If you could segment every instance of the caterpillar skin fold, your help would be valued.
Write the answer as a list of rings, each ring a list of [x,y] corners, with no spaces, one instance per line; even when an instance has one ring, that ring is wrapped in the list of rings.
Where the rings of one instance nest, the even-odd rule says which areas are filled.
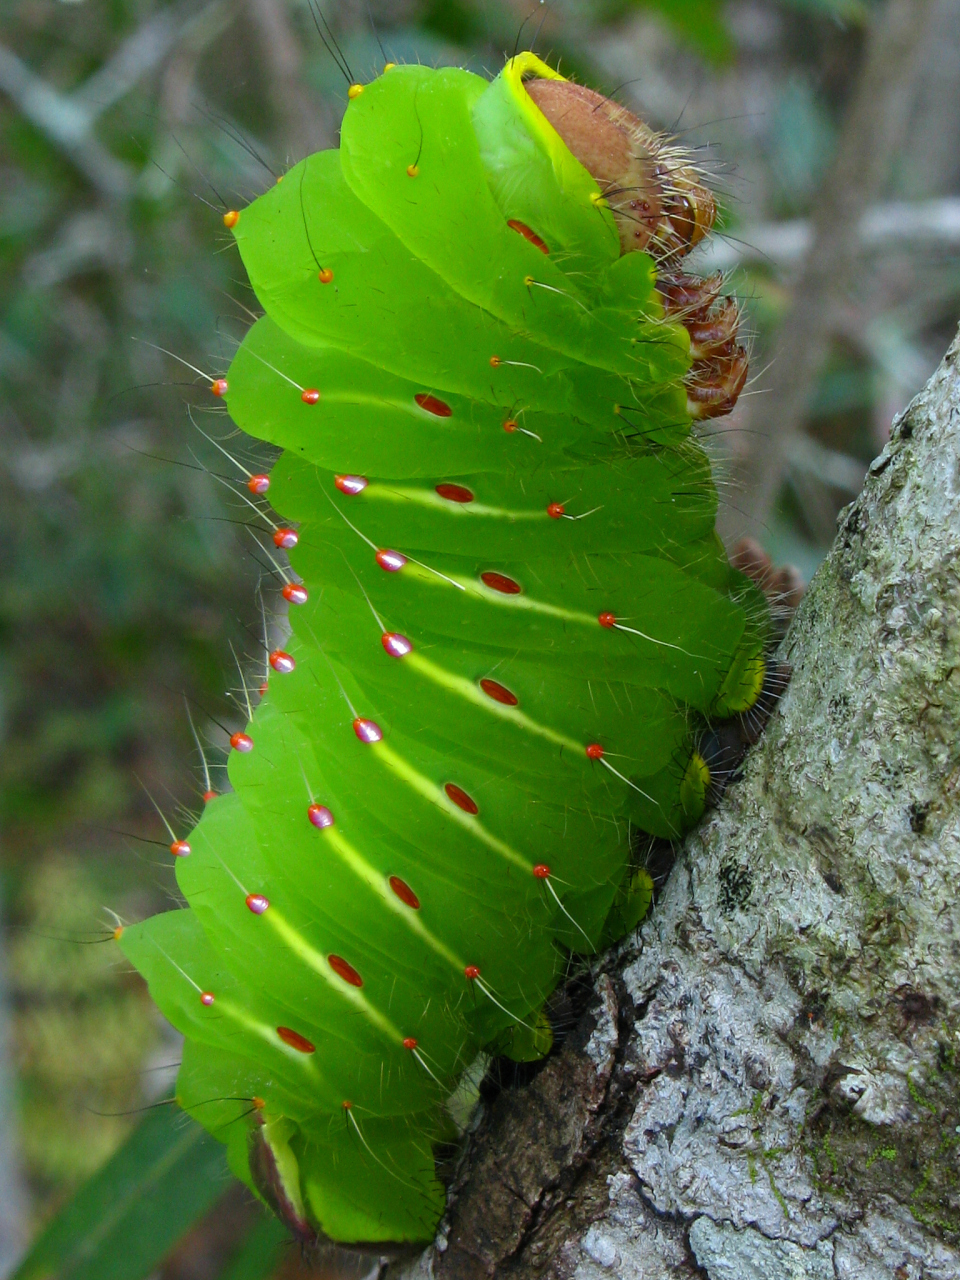
[[[714,202],[685,157],[627,112],[523,53],[491,83],[463,70],[397,66],[350,94],[339,148],[310,156],[246,209],[226,216],[263,311],[215,388],[238,427],[283,449],[271,475],[250,481],[291,524],[290,637],[249,726],[231,740],[230,792],[211,798],[175,863],[186,905],[122,930],[119,943],[186,1042],[176,1093],[181,1106],[227,1145],[231,1166],[298,1234],[352,1244],[429,1240],[445,1205],[433,1148],[457,1136],[449,1099],[483,1050],[533,1060],[551,1046],[544,1005],[573,953],[591,954],[634,927],[650,902],[650,879],[637,863],[637,833],[677,837],[701,815],[710,770],[696,748],[709,723],[748,709],[761,693],[769,616],[760,590],[731,567],[715,533],[716,494],[707,457],[691,435],[691,421],[730,409],[747,374],[734,303],[721,298],[721,282],[682,274],[682,256],[710,230]]]

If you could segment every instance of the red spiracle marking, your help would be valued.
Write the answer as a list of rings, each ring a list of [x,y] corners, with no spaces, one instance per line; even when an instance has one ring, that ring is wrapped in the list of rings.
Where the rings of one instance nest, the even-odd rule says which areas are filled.
[[[217,798],[219,793],[213,790],[206,790],[203,794],[202,798],[205,804],[210,803],[212,800]]]
[[[279,1038],[291,1048],[305,1054],[311,1054],[315,1052],[315,1045],[305,1037],[296,1031],[284,1026],[278,1026],[276,1030]]]
[[[493,700],[504,705],[511,706],[518,706],[519,699],[514,693],[498,682],[488,678],[479,680],[480,687],[485,694]]]
[[[358,718],[353,721],[353,730],[360,741],[366,744],[373,744],[382,740],[383,734],[379,726],[375,721],[364,718]]]
[[[290,603],[298,605],[306,604],[308,597],[308,592],[301,584],[289,583],[283,587],[281,595]]]
[[[418,1043],[417,1039],[413,1037],[405,1037],[402,1042],[404,1048],[411,1051],[417,1047]]]
[[[363,981],[359,973],[344,958],[332,953],[328,958],[328,963],[337,975],[349,984],[359,988],[363,986]]]
[[[528,226],[519,220],[510,219],[507,225],[513,230],[519,233],[527,240],[545,254],[549,254],[549,249],[545,242]]]
[[[326,284],[330,283],[334,279],[334,274],[332,270],[328,268],[321,268],[318,273],[318,278],[321,283]]]
[[[253,740],[246,733],[238,732],[230,736],[230,746],[235,750],[241,753],[248,753],[252,751],[254,747]]]
[[[224,378],[217,378],[212,383],[210,389],[214,396],[221,397],[227,394],[228,390],[228,381]]]
[[[250,894],[246,896],[245,902],[248,908],[254,915],[263,915],[268,909],[270,904],[268,899],[263,894]]]
[[[444,787],[445,792],[451,801],[468,814],[475,815],[479,813],[479,808],[475,801],[461,788],[457,784],[447,783]]]
[[[289,674],[295,669],[296,663],[293,657],[284,651],[280,650],[275,650],[269,654],[269,663],[272,669],[277,672],[283,674]]]
[[[207,992],[202,992],[199,998],[202,1005],[209,1007],[215,1002],[215,997],[213,993]]]
[[[480,976],[480,969],[475,965],[467,965],[464,970],[465,977],[472,981],[478,979]]]
[[[406,905],[415,910],[419,910],[421,905],[418,897],[406,882],[394,875],[389,877],[388,883],[391,889],[398,898]]]
[[[560,519],[565,513],[565,509],[563,505],[558,503],[550,503],[546,510],[549,517],[553,519]]]
[[[444,418],[452,416],[452,409],[447,403],[428,393],[417,393],[414,398],[417,404],[426,411],[436,416]]]
[[[598,616],[598,621],[601,626],[609,629],[615,627],[616,623],[616,616],[614,613],[605,611],[600,613]]]
[[[176,840],[170,846],[170,851],[173,856],[180,857],[189,856],[192,851],[190,844],[185,840]]]
[[[590,743],[585,749],[587,757],[592,760],[601,760],[604,755],[604,749],[599,743]]]
[[[400,633],[386,632],[381,637],[381,642],[387,654],[397,659],[407,656],[413,649],[412,641]]]
[[[551,868],[546,864],[538,864],[533,867],[533,874],[536,878],[543,879],[548,879],[551,874]]]
[[[439,496],[451,502],[464,504],[474,502],[474,494],[468,487],[450,483],[443,483],[435,486],[435,490]]]
[[[299,541],[299,537],[298,532],[290,528],[282,527],[275,530],[272,536],[276,546],[281,549],[288,550],[296,547]]]
[[[380,567],[387,572],[397,572],[405,566],[407,562],[407,557],[395,550],[391,549],[381,549],[376,552],[376,560]]]
[[[518,425],[516,421],[512,419],[509,419],[503,423],[503,430],[508,433],[515,433],[518,429]]]
[[[349,474],[335,475],[335,485],[342,493],[352,496],[359,494],[367,487],[368,481],[366,477],[359,475]]]
[[[267,492],[270,486],[270,477],[265,474],[257,474],[250,477],[247,483],[248,489],[254,494],[259,496]]]
[[[520,584],[507,576],[495,571],[485,571],[480,576],[482,582],[493,590],[506,595],[516,595],[522,592]]]
[[[321,830],[326,829],[334,825],[334,818],[332,813],[328,807],[317,803],[311,803],[308,808],[307,814],[309,822],[317,828]]]
[[[321,397],[320,391],[313,388],[305,388],[301,394],[301,400],[308,405],[314,405],[318,403]]]

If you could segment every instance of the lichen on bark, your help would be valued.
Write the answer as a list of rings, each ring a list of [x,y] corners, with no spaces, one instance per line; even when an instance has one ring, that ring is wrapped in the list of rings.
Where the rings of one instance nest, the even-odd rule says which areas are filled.
[[[644,928],[594,967],[594,998],[570,1039],[530,1083],[502,1093],[483,1115],[462,1163],[438,1244],[396,1274],[455,1280],[500,1276],[593,1280],[602,1276],[868,1280],[960,1277],[960,615],[960,338],[925,389],[895,422],[890,443],[872,465],[862,494],[840,517],[837,541],[806,595],[780,651],[794,675],[758,746],[718,807],[690,837]]]

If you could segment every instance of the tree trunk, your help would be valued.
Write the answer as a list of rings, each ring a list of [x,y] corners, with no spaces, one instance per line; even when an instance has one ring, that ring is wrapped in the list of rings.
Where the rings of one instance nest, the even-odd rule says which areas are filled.
[[[739,779],[687,843],[641,932],[594,966],[590,1004],[564,1046],[528,1084],[504,1090],[480,1115],[437,1244],[419,1259],[393,1268],[398,1279],[508,1277],[751,1280],[954,1280],[960,1276],[960,783],[960,337],[924,391],[895,423],[891,442],[872,466],[861,497],[841,514],[836,544],[816,576],[781,649],[794,677]]]

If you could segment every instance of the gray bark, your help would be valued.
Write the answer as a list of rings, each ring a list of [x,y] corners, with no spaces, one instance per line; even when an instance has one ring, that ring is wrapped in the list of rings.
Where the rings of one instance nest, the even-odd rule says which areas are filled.
[[[417,1260],[393,1268],[405,1280],[499,1277],[751,1280],[954,1280],[960,1277],[960,534],[960,337],[924,391],[895,422],[891,442],[871,467],[862,495],[840,515],[838,539],[801,606],[780,653],[794,668],[792,681],[738,781],[690,839],[643,929],[594,968],[592,1000],[569,1040],[529,1084],[505,1091],[480,1114],[437,1244]]]

